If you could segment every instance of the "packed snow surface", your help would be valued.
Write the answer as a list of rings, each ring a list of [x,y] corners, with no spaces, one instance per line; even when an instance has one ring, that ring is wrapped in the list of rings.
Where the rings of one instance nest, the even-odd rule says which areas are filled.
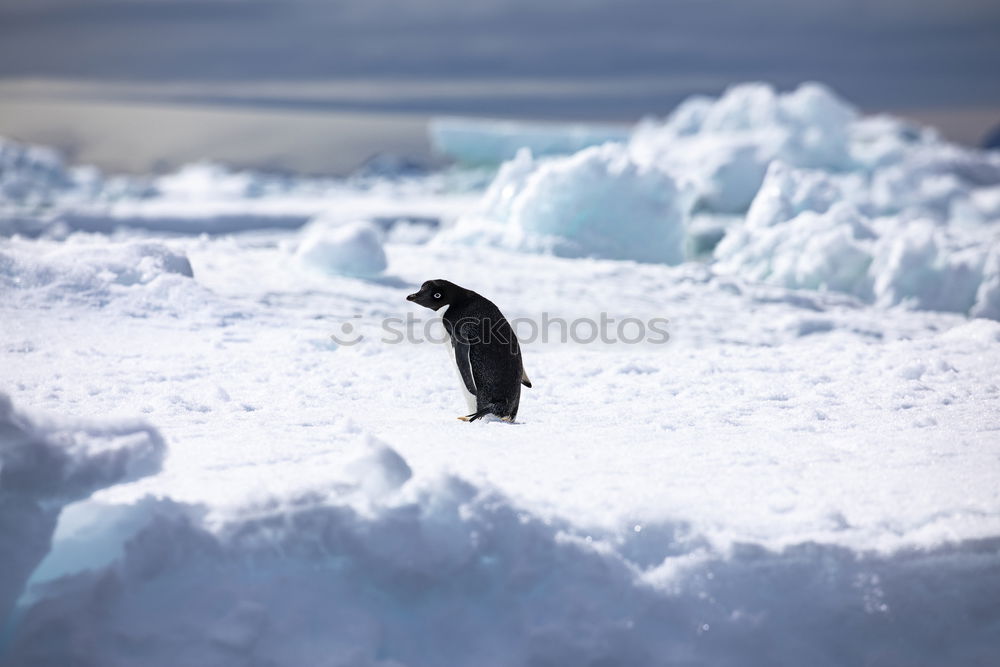
[[[0,517],[0,665],[706,665],[994,665],[1000,633],[1000,184],[997,155],[947,145],[930,131],[890,118],[865,118],[820,85],[783,93],[756,84],[684,104],[666,120],[644,122],[628,139],[554,157],[523,151],[492,174],[460,168],[432,174],[366,175],[340,181],[256,174],[197,164],[167,176],[123,179],[67,165],[52,151],[3,143],[0,188]],[[493,299],[517,330],[533,388],[523,390],[518,424],[457,422],[465,409],[436,315],[404,300],[422,281],[441,276]]]

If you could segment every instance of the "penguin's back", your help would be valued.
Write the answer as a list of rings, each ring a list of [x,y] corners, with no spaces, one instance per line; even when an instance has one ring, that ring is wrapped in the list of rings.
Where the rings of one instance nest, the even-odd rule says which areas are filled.
[[[451,323],[458,338],[469,343],[469,360],[479,402],[490,402],[515,403],[519,398],[523,371],[519,345],[512,328],[495,304],[473,292],[476,296],[458,308],[451,307],[445,316]]]

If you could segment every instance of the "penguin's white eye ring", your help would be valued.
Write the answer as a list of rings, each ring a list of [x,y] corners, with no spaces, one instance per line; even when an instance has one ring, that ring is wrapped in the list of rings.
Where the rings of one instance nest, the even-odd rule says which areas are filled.
[[[439,299],[441,298],[441,294],[439,293],[435,293],[434,296],[435,299]]]

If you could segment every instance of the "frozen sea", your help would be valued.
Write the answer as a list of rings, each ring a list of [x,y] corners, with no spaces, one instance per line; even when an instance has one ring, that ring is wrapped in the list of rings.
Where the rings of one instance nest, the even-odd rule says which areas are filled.
[[[784,94],[752,83],[683,104],[665,119],[646,121],[623,138],[617,130],[498,125],[441,121],[435,126],[440,150],[476,161],[428,174],[389,159],[345,180],[235,172],[205,163],[162,176],[120,178],[68,165],[50,150],[5,142],[0,147],[0,553],[1,665],[379,665],[996,665],[1000,649],[1000,155],[958,147],[900,119],[864,117],[821,85],[809,84]],[[515,325],[533,388],[523,390],[517,423],[456,421],[466,410],[438,320],[404,298],[430,278],[445,278],[491,298]]]

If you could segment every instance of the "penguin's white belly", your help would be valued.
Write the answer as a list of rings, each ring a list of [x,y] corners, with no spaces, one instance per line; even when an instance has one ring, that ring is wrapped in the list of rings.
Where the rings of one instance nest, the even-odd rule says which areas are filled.
[[[458,382],[461,393],[466,402],[469,412],[473,413],[477,411],[477,404],[476,397],[468,391],[458,366],[456,359],[454,346],[451,337],[446,335],[446,341],[448,343],[444,346],[449,356],[451,366],[453,367],[458,378]],[[438,312],[442,318],[449,308],[451,304],[447,304]],[[442,321],[442,328],[446,330]]]
[[[473,413],[477,411],[477,401],[475,396],[469,392],[461,375],[455,356],[455,348],[449,335],[446,347],[450,360],[450,365],[454,368],[458,381],[460,391],[466,402],[469,412]]]

